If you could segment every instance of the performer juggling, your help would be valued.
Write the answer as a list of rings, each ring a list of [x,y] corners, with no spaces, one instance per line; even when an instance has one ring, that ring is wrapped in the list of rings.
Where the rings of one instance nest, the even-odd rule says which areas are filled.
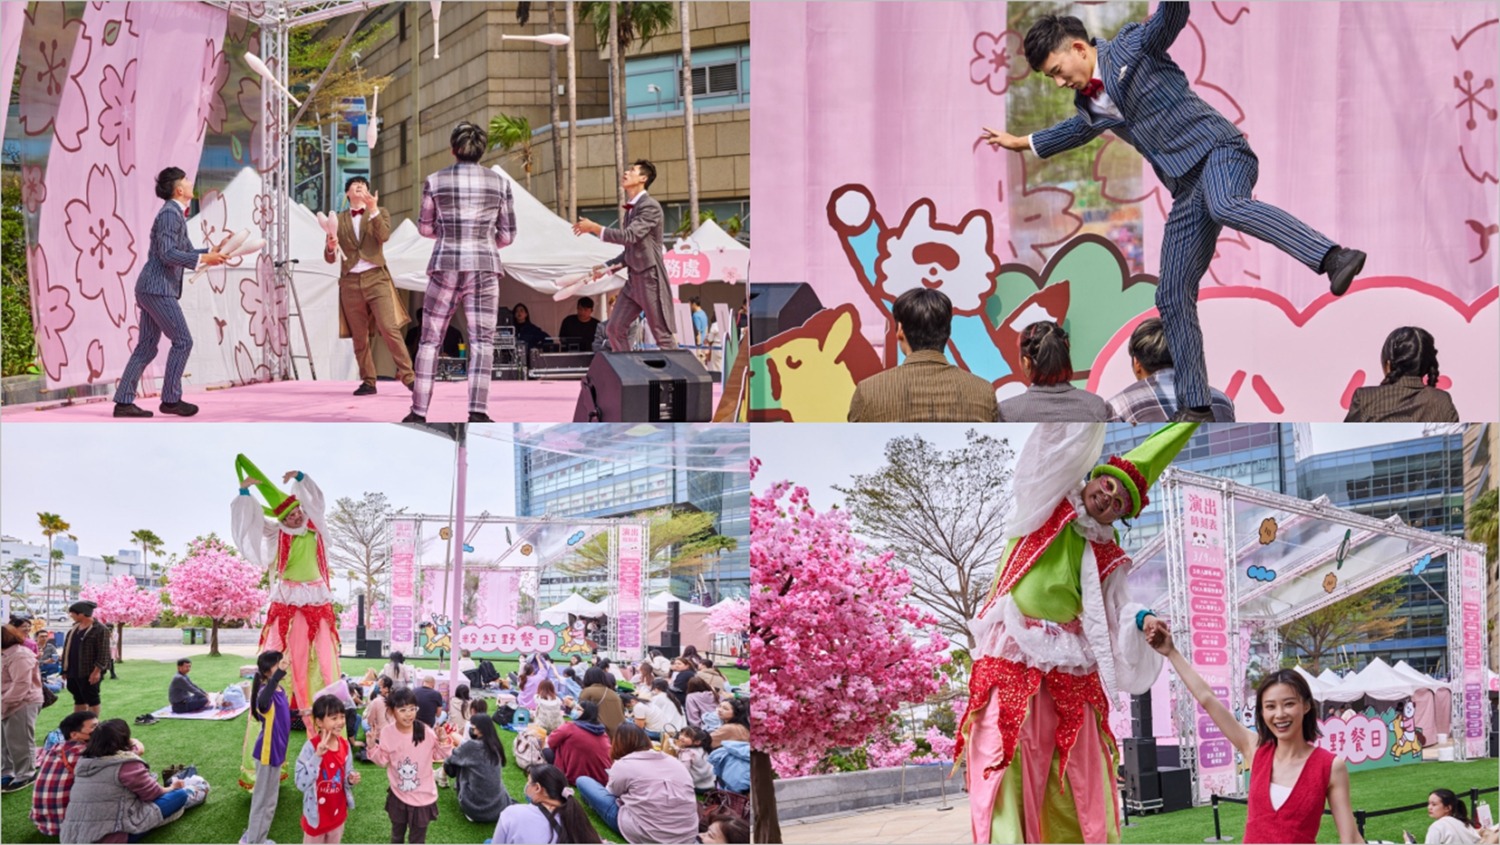
[[[341,250],[339,289],[339,317],[340,337],[352,337],[361,383],[354,396],[375,395],[377,376],[372,342],[377,336],[382,339],[395,364],[397,379],[410,389],[415,381],[413,366],[401,330],[410,320],[386,265],[382,249],[392,233],[390,213],[378,207],[378,194],[370,191],[368,181],[363,176],[353,176],[345,184],[350,209],[337,214],[337,235],[327,235],[323,259],[330,264],[335,263]]]
[[[1113,40],[1091,39],[1079,18],[1047,15],[1031,26],[1023,42],[1030,68],[1073,91],[1078,114],[1053,126],[1023,137],[986,127],[983,137],[990,145],[1046,158],[1082,145],[1108,130],[1138,150],[1147,160],[1174,200],[1161,237],[1160,277],[1156,300],[1176,369],[1179,407],[1175,420],[1212,421],[1211,396],[1196,305],[1200,281],[1214,256],[1217,237],[1225,225],[1278,247],[1315,272],[1329,276],[1331,293],[1341,296],[1364,266],[1366,254],[1337,244],[1279,208],[1251,198],[1258,174],[1258,159],[1239,129],[1191,91],[1188,78],[1166,53],[1190,18],[1188,2],[1162,2],[1146,22],[1125,24]]]
[[[259,651],[280,651],[287,655],[291,669],[291,708],[309,714],[314,693],[340,679],[339,639],[322,534],[325,503],[323,493],[313,481],[300,471],[288,471],[282,483],[292,482],[290,495],[282,492],[241,453],[234,462],[241,487],[232,504],[232,532],[236,547],[247,560],[272,572],[271,602],[259,643]],[[264,509],[249,493],[256,486],[265,500]]]
[[[959,722],[958,757],[965,755],[974,842],[1119,842],[1120,829],[1115,781],[1116,743],[1107,724],[1110,698],[1117,690],[1137,694],[1147,691],[1160,673],[1162,657],[1149,646],[1148,635],[1165,625],[1150,610],[1128,600],[1127,578],[1133,564],[1118,544],[1113,521],[1138,515],[1148,501],[1147,490],[1186,443],[1197,424],[1168,424],[1127,454],[1096,467],[1103,445],[1104,425],[1087,423],[1039,424],[1022,449],[1015,472],[1015,509],[1005,530],[1008,543],[988,600],[971,626],[976,643],[967,710]]]

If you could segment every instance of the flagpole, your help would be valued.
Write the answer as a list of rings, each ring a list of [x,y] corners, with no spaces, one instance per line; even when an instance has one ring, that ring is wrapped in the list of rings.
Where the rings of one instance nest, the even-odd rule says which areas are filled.
[[[457,650],[463,600],[463,557],[466,534],[464,524],[466,501],[467,441],[467,424],[459,424],[454,427],[457,458],[455,512],[455,529],[453,541],[453,565],[449,591],[449,634],[450,638],[448,694],[450,698],[457,689],[458,668],[459,664],[453,657]]]

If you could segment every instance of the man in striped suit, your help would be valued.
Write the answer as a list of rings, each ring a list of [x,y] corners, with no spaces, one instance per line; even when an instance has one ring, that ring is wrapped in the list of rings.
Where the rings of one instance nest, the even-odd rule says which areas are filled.
[[[191,417],[200,409],[195,405],[182,401],[182,378],[192,346],[192,337],[180,306],[184,269],[196,268],[200,260],[209,267],[221,264],[226,260],[218,252],[193,247],[188,235],[186,220],[193,195],[193,184],[181,168],[169,167],[158,173],[155,192],[165,203],[153,221],[149,253],[135,287],[136,304],[139,310],[139,333],[135,348],[120,378],[115,395],[114,417],[147,418],[154,415],[135,404],[137,385],[145,368],[156,357],[161,336],[165,335],[171,343],[163,381],[160,410],[165,414]]]
[[[425,237],[437,239],[428,266],[429,284],[423,301],[424,320],[416,359],[412,408],[403,422],[425,423],[432,394],[437,355],[450,319],[462,300],[469,333],[469,422],[492,422],[486,411],[493,363],[493,339],[499,304],[499,280],[503,269],[499,251],[516,239],[516,222],[511,191],[505,178],[478,163],[490,143],[485,129],[464,120],[450,134],[450,148],[456,163],[429,176],[424,184],[417,230]]]
[[[1196,305],[1199,284],[1210,263],[1221,227],[1229,226],[1280,248],[1315,272],[1328,275],[1332,294],[1341,296],[1364,266],[1365,252],[1343,248],[1279,208],[1250,198],[1258,175],[1258,160],[1238,128],[1192,92],[1187,77],[1166,52],[1188,21],[1187,2],[1163,2],[1146,22],[1125,24],[1113,40],[1090,39],[1081,21],[1073,17],[1045,16],[1030,28],[1024,42],[1028,64],[1061,87],[1073,88],[1078,115],[1025,137],[985,128],[985,140],[993,146],[1048,157],[1084,144],[1109,130],[1141,152],[1174,199],[1162,236],[1161,274],[1156,298],[1177,372],[1178,420],[1212,421],[1211,396]]]

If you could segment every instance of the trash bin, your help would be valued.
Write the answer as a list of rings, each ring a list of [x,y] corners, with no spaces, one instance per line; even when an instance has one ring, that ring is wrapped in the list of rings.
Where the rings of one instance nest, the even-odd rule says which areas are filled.
[[[189,627],[182,628],[182,641],[184,645],[192,645],[196,643],[196,629]]]

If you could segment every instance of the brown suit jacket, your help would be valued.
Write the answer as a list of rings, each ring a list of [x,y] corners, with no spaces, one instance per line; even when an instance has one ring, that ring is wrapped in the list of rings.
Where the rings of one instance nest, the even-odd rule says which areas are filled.
[[[340,263],[340,274],[341,278],[348,275],[352,267],[361,260],[368,261],[383,269],[387,267],[382,247],[391,235],[391,220],[389,210],[379,209],[379,215],[362,224],[358,239],[356,236],[350,211],[338,212],[337,238],[345,258],[339,262],[337,252],[325,250],[324,258],[327,263]],[[411,321],[400,296],[396,294],[393,281],[387,281],[392,287],[392,297],[397,309],[397,327],[403,327]],[[346,317],[340,307],[339,316],[340,338],[350,338],[351,334]]]
[[[1360,388],[1354,392],[1345,422],[1459,422],[1460,418],[1449,394],[1441,389],[1426,386],[1420,376],[1403,376],[1393,383]]]
[[[941,351],[924,350],[914,352],[898,367],[877,374],[859,383],[852,398],[848,415],[848,422],[997,422],[1001,420],[993,389],[990,383],[949,363]]]

